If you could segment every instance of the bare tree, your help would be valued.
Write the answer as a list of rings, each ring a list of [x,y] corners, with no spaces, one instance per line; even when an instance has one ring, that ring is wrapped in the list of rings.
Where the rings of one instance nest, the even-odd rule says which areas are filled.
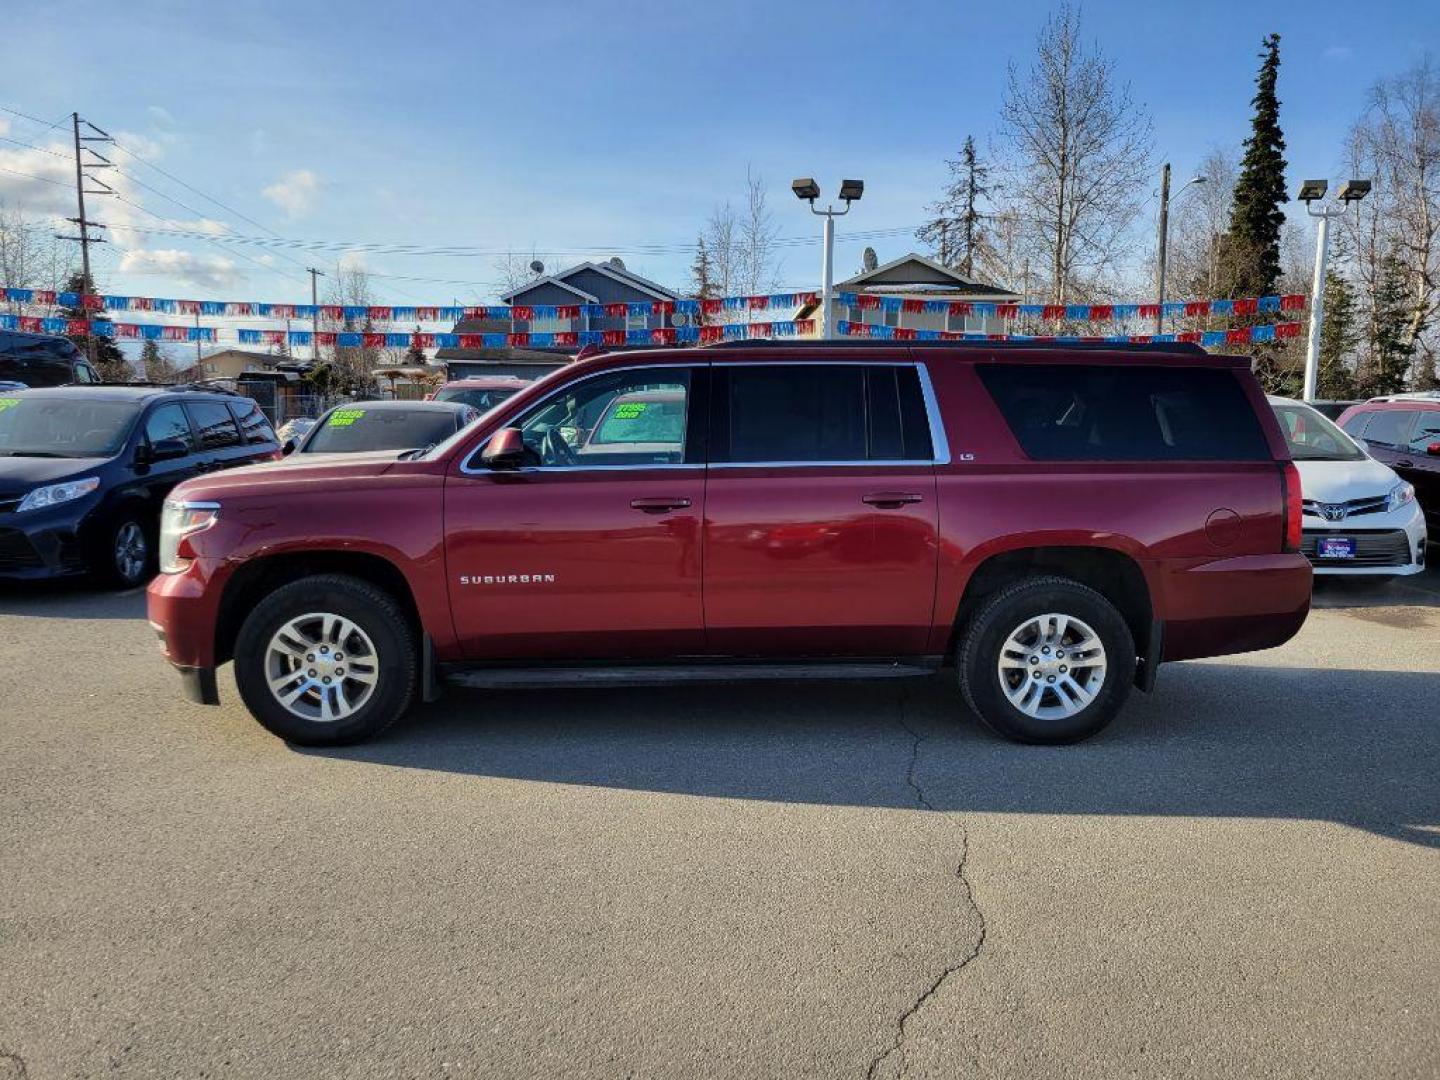
[[[538,263],[543,267],[543,262],[533,248],[529,255],[509,252],[495,261],[494,268],[497,275],[497,283],[501,285],[500,294],[505,295],[523,287],[543,275],[543,271],[536,271],[533,266]]]
[[[1053,302],[1063,303],[1097,289],[1103,275],[1114,268],[1124,255],[1149,171],[1152,124],[1126,85],[1117,82],[1111,61],[1082,41],[1079,10],[1064,4],[1046,20],[1037,38],[1035,60],[1026,70],[1011,62],[1001,114],[1001,133],[1009,146],[1002,168],[1006,203],[1025,224],[1026,239],[1049,278],[1048,291]]]
[[[1437,349],[1436,324],[1440,309],[1440,74],[1433,57],[1426,55],[1399,76],[1378,82],[1371,91],[1365,111],[1350,133],[1349,146],[1353,175],[1374,177],[1374,193],[1342,221],[1354,252],[1355,273],[1369,299],[1361,304],[1371,313],[1371,343],[1382,328],[1374,327],[1375,297],[1387,256],[1399,261],[1409,299],[1403,334],[1404,343],[1416,351],[1416,382],[1434,382]]]
[[[60,290],[76,269],[75,246],[54,237],[55,228],[51,222],[42,220],[27,221],[22,213],[0,202],[0,285],[18,288]],[[14,313],[19,313],[19,303],[7,302],[6,306]]]
[[[337,344],[333,351],[333,369],[331,373],[331,384],[334,389],[349,393],[366,393],[373,386],[373,372],[382,360],[383,350],[372,346],[341,346]],[[376,303],[372,280],[368,271],[361,266],[341,262],[331,273],[327,300],[330,305],[342,307],[370,307]],[[347,316],[342,313],[339,319],[322,319],[322,327],[340,333],[370,333],[376,329],[368,315],[362,318]]]
[[[740,223],[739,237],[741,246],[740,258],[741,286],[748,295],[768,292],[777,282],[774,248],[778,232],[768,209],[766,188],[762,177],[747,168],[745,214]]]
[[[711,281],[721,296],[734,295],[742,274],[740,232],[733,206],[728,202],[715,207],[701,232],[711,260]]]
[[[1194,175],[1202,177],[1204,182],[1187,190],[1183,198],[1172,203],[1167,273],[1177,296],[1214,297],[1218,288],[1221,239],[1229,227],[1235,182],[1238,172],[1238,161],[1232,150],[1217,147],[1211,149],[1201,161]]]

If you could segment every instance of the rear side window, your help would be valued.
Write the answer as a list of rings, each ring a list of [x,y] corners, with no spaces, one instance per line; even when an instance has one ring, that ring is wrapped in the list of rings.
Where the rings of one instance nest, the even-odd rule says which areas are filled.
[[[1360,411],[1347,418],[1341,426],[1346,433],[1356,438],[1360,438],[1370,419],[1375,414],[1371,411]]]
[[[185,405],[198,436],[201,450],[212,450],[228,448],[240,445],[240,437],[231,413],[222,402],[192,402]]]
[[[1415,426],[1411,434],[1410,445],[1414,450],[1424,452],[1429,445],[1440,440],[1440,410],[1423,410],[1417,416]]]
[[[152,445],[166,439],[179,439],[189,446],[193,446],[190,427],[183,408],[179,403],[158,406],[150,413],[145,422],[145,436]]]
[[[268,420],[258,405],[253,400],[245,402],[231,402],[230,407],[238,422],[245,442],[252,445],[278,441]]]
[[[1406,443],[1416,415],[1412,410],[1379,410],[1372,414],[1370,423],[1363,433],[1364,441],[1399,447]]]
[[[980,364],[976,368],[1026,455],[1035,460],[1097,460],[1120,461],[1171,460],[1217,461],[1268,460],[1271,455],[1264,433],[1239,382],[1229,370],[1132,365],[1032,364]]]
[[[932,460],[931,442],[918,377],[913,366],[806,364],[790,365],[741,365],[716,367],[711,461],[737,463],[840,463],[874,461]]]

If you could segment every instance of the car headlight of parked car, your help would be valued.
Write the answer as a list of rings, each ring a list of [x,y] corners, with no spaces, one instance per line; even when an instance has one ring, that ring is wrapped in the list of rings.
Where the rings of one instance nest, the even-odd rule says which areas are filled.
[[[194,553],[183,543],[189,538],[213,525],[218,518],[219,504],[210,502],[179,502],[166,500],[162,514],[159,547],[159,565],[161,573],[179,573],[186,569],[194,558]]]
[[[99,485],[99,478],[91,477],[35,488],[25,495],[16,508],[16,512],[21,512],[45,508],[72,501],[96,490]]]
[[[1415,500],[1415,491],[1413,485],[1402,482],[1394,487],[1387,493],[1386,511],[1395,511]]]

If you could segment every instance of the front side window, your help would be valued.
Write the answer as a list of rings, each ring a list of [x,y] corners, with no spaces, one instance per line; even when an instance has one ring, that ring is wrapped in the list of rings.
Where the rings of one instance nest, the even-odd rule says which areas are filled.
[[[1428,446],[1440,440],[1440,410],[1426,410],[1418,413],[1409,444],[1410,448],[1421,453],[1426,452]]]
[[[228,448],[240,445],[240,437],[231,414],[222,402],[193,402],[186,405],[195,429],[198,433],[201,450],[214,450]]]
[[[1238,379],[1227,369],[1133,365],[989,363],[976,365],[979,374],[1025,454],[1033,460],[1168,461],[1250,461],[1270,458],[1268,442]]]
[[[1275,405],[1275,411],[1279,419],[1293,458],[1298,461],[1347,461],[1362,460],[1365,456],[1363,451],[1337,427],[1315,409],[1298,404],[1294,405]]]
[[[863,463],[869,461],[930,461],[932,451],[918,375],[911,365],[838,365],[809,363],[720,366],[716,369],[711,460],[718,463],[747,464]]]
[[[181,440],[188,446],[192,445],[190,426],[183,408],[179,403],[162,405],[154,409],[147,418],[145,424],[145,437],[152,446],[163,440]]]
[[[563,388],[522,415],[513,425],[520,428],[527,451],[527,464],[533,467],[567,468],[597,466],[636,466],[681,464],[699,460],[691,430],[693,371],[688,368],[656,368],[602,374]]]
[[[1369,425],[1365,428],[1363,437],[1365,441],[1398,448],[1406,443],[1416,414],[1408,410],[1391,409],[1378,411],[1373,414]]]

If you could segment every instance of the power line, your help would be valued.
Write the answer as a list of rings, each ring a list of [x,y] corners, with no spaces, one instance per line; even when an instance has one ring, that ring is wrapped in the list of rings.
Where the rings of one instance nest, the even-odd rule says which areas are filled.
[[[0,166],[0,171],[23,177],[45,183],[63,187],[70,187],[69,183],[65,181],[60,181],[17,170],[2,166]]]
[[[69,155],[50,149],[38,146],[5,136],[0,135],[0,141],[6,142],[53,156],[64,159],[68,159]]]

